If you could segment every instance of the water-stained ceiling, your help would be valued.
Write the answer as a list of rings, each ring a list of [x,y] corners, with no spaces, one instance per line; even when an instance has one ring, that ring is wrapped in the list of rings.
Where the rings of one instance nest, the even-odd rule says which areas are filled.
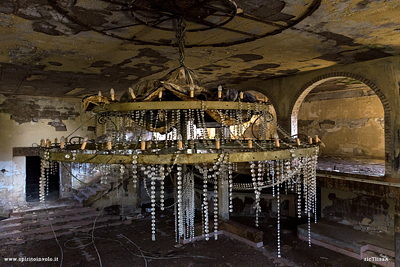
[[[0,94],[14,94],[81,97],[101,90],[105,92],[113,87],[120,95],[131,85],[143,79],[157,79],[179,66],[175,32],[179,18],[184,15],[187,26],[185,64],[196,72],[206,87],[215,87],[219,84],[244,89],[246,81],[256,79],[260,81],[340,64],[347,64],[400,54],[400,2],[396,0],[285,0],[133,0],[1,0],[0,5]]]

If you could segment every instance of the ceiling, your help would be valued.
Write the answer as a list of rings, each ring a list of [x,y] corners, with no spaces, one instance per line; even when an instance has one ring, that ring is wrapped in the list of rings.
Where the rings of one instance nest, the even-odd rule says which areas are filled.
[[[260,81],[340,64],[347,64],[396,55],[400,53],[400,2],[396,0],[288,0],[284,1],[272,0],[162,0],[1,0],[0,5],[0,95],[34,95],[64,97],[80,97],[100,91],[107,92],[113,87],[120,96],[130,86],[142,80],[160,78],[179,66],[175,32],[180,14],[184,14],[187,24],[185,64],[196,72],[205,87],[213,88],[221,84],[229,88],[244,88],[247,81],[256,79]]]

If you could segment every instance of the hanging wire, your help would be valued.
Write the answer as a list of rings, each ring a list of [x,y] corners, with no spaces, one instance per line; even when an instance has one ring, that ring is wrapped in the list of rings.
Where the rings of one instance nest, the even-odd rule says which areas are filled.
[[[178,44],[179,54],[179,58],[180,66],[185,67],[184,61],[185,59],[185,48],[186,30],[186,22],[182,16],[179,20],[176,35],[177,40]]]

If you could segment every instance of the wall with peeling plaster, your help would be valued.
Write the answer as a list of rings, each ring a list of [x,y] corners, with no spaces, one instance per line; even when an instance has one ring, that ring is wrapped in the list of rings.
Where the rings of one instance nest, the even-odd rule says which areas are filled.
[[[385,155],[384,128],[384,114],[383,107],[379,99],[376,95],[372,95],[360,97],[328,99],[323,99],[332,93],[319,93],[314,95],[314,99],[306,98],[300,108],[298,116],[298,130],[300,134],[304,134],[310,136],[318,135],[324,143],[326,147],[321,147],[320,152],[322,156],[356,157],[384,159]]]
[[[321,214],[325,219],[341,223],[347,225],[353,226],[355,230],[367,231],[371,233],[383,231],[387,233],[393,234],[394,230],[395,202],[393,199],[387,197],[371,196],[359,193],[347,192],[335,189],[321,188]]]
[[[400,114],[396,111],[400,110],[399,86],[400,78],[400,57],[390,57],[382,59],[372,60],[366,62],[358,63],[341,66],[334,66],[319,70],[310,72],[306,72],[296,75],[278,78],[264,81],[256,79],[252,79],[239,85],[238,90],[246,90],[246,88],[259,88],[259,91],[268,96],[275,104],[276,111],[278,115],[278,123],[289,132],[292,132],[292,122],[295,118],[297,125],[297,114],[294,108],[298,101],[302,103],[301,95],[309,86],[318,81],[322,81],[331,77],[350,77],[361,81],[367,84],[370,83],[374,86],[373,90],[380,98],[385,111],[385,175],[396,179],[400,178],[400,143]]]
[[[62,135],[66,136],[73,131],[90,118],[90,113],[82,113],[80,99],[61,99],[38,97],[19,96],[10,98],[0,95],[0,165],[0,205],[7,203],[14,205],[25,203],[25,157],[13,157],[13,147],[27,147],[36,146],[43,139],[49,138],[53,140],[56,138],[60,139]],[[78,129],[73,135],[84,137],[87,133],[87,125]],[[30,103],[29,110],[25,107],[26,103]],[[58,131],[60,126],[63,131]],[[55,121],[58,123],[55,127]]]

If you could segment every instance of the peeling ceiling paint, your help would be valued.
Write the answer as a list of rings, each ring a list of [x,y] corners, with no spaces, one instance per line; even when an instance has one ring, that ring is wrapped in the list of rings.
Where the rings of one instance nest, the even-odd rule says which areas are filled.
[[[205,86],[214,87],[220,84],[235,86],[255,78],[261,81],[340,64],[348,64],[400,54],[400,2],[396,0],[361,1],[357,0],[340,1],[322,0],[311,13],[306,11],[315,1],[310,0],[237,0],[238,14],[222,28],[187,33],[187,45],[222,44],[260,34],[271,32],[294,22],[298,23],[276,34],[245,43],[222,47],[211,46],[187,48],[185,62],[187,66],[195,70]],[[119,28],[117,34],[135,33],[135,38],[159,43],[160,46],[140,44],[110,37],[77,24],[55,10],[50,3],[59,0],[2,0],[0,4],[0,94],[11,95],[74,96],[79,97],[95,93],[100,90],[106,92],[113,88],[121,95],[128,87],[141,80],[160,78],[179,65],[177,48],[171,45],[176,43],[175,33],[139,25],[133,29]],[[132,17],[123,18],[121,8],[105,1],[63,0],[62,8],[70,10],[84,23],[96,28],[103,27],[117,27],[134,22]],[[191,11],[204,19],[211,18],[205,8]],[[197,25],[194,18],[188,24],[189,29]],[[194,1],[184,0],[181,5],[189,5]],[[254,20],[269,20],[270,25]],[[213,10],[214,20],[218,12]],[[143,0],[137,2],[150,3]]]

